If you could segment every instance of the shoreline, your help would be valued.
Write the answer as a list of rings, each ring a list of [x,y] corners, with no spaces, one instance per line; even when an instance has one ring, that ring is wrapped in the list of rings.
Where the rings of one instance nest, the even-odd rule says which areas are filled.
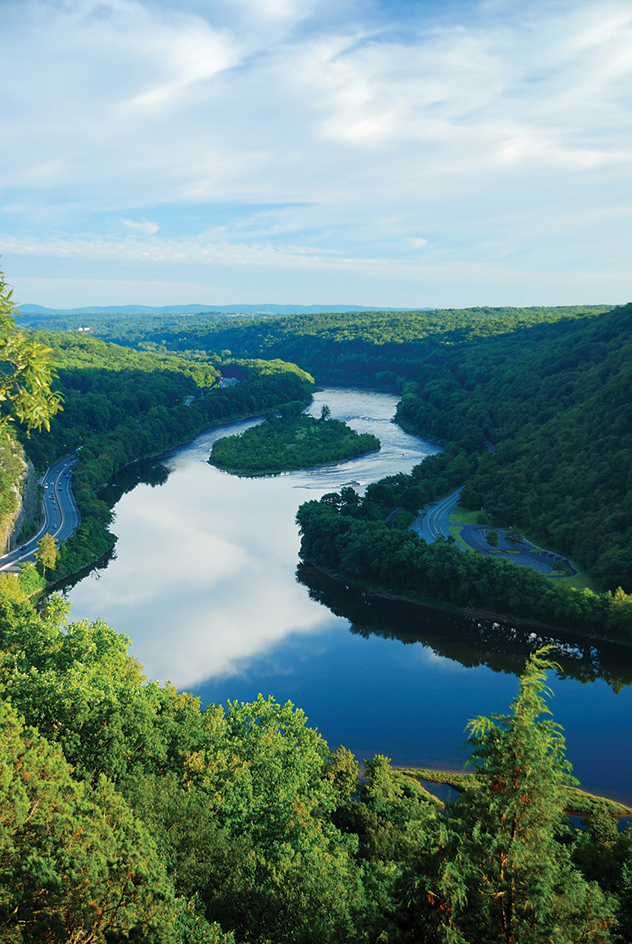
[[[378,589],[358,581],[332,573],[299,553],[299,557],[301,561],[338,583],[354,588],[374,597],[396,602],[404,602],[423,608],[465,617],[471,617],[499,623],[515,625],[520,628],[566,634],[570,636],[575,635],[592,642],[600,642],[632,648],[632,641],[621,640],[606,636],[585,633],[580,629],[572,629],[545,623],[539,620],[507,613],[500,613],[476,607],[462,607],[456,604],[442,603],[435,601],[422,600],[386,589]]]
[[[125,470],[131,468],[137,464],[148,460],[165,458],[174,455],[192,443],[200,436],[206,433],[252,419],[265,419],[265,413],[257,413],[253,414],[240,415],[219,424],[204,427],[193,437],[158,453],[141,456],[121,466],[108,481],[103,483],[98,487],[97,492],[111,484],[115,477]],[[96,557],[84,563],[77,569],[49,583],[41,590],[35,592],[43,594],[54,591],[57,586],[85,569],[92,568],[108,554],[112,551],[118,540],[118,536],[108,531],[114,538],[111,547]],[[65,539],[63,543],[71,539],[76,532],[76,528],[71,535]],[[72,483],[69,488],[72,494]]]
[[[381,447],[361,454],[324,463],[311,466],[298,466],[293,468],[267,472],[254,472],[250,473],[222,467],[210,461],[209,457],[208,463],[220,471],[243,478],[254,478],[273,477],[299,471],[310,471],[334,467],[343,463],[350,462],[372,455],[379,453],[381,449]]]

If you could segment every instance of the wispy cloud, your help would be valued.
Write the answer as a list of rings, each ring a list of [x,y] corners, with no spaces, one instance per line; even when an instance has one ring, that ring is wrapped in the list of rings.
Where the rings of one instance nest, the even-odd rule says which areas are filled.
[[[160,228],[158,224],[143,219],[140,221],[135,221],[121,218],[120,222],[127,229],[140,234],[148,235],[152,235],[158,232]]]
[[[630,185],[632,148],[628,97],[632,80],[632,9],[621,0],[506,0],[413,6],[354,0],[333,4],[326,0],[248,0],[211,6],[198,0],[32,0],[5,4],[0,13],[4,44],[5,117],[0,165],[0,228],[19,240],[0,245],[9,269],[11,251],[25,258],[25,239],[58,249],[59,258],[118,259],[112,221],[138,235],[152,236],[153,249],[130,246],[127,262],[162,263],[163,255],[201,265],[211,256],[249,259],[257,269],[286,266],[278,259],[327,258],[327,249],[346,259],[372,258],[409,266],[406,254],[421,248],[484,267],[510,254],[537,274],[539,256],[562,273],[578,262],[597,273],[608,269],[608,254],[629,241],[629,216],[616,214]],[[577,227],[578,215],[585,224],[599,217],[611,227],[599,237]],[[206,245],[211,231],[224,240],[221,248]]]

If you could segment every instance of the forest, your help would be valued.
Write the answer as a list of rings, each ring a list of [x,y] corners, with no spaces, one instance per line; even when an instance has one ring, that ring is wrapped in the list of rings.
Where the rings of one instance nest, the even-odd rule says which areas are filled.
[[[314,380],[294,365],[279,361],[241,360],[154,352],[136,351],[73,332],[34,333],[37,343],[49,350],[58,374],[52,386],[63,399],[63,409],[52,418],[49,431],[22,431],[22,442],[28,456],[40,472],[55,460],[78,449],[79,461],[73,472],[73,491],[83,522],[70,540],[62,544],[56,566],[49,579],[54,582],[105,555],[117,540],[109,529],[113,511],[100,492],[116,472],[135,460],[164,452],[194,438],[203,428],[262,413],[294,401],[302,407],[310,400]],[[220,367],[224,375],[239,381],[232,386],[220,387]]]
[[[99,620],[68,623],[67,603],[54,593],[38,611],[29,597],[35,582],[33,567],[0,579],[0,939],[8,944],[59,942],[187,944],[551,944],[624,944],[632,938],[632,828],[619,829],[610,804],[591,799],[579,824],[564,736],[548,709],[547,671],[561,671],[549,647],[516,659],[521,677],[510,709],[469,720],[465,755],[473,775],[460,793],[440,799],[426,788],[425,772],[395,770],[385,755],[358,761],[343,745],[333,750],[294,705],[269,698],[201,707],[199,698],[145,678],[140,664],[128,654],[129,640]],[[629,511],[629,343],[632,306],[608,312],[594,308],[487,310],[288,318],[201,331],[191,339],[135,337],[137,347],[114,345],[73,331],[30,334],[22,359],[6,357],[4,421],[16,420],[27,451],[38,467],[79,448],[74,485],[83,525],[60,553],[60,576],[111,547],[111,507],[102,486],[132,461],[175,447],[205,427],[243,416],[302,410],[316,381],[364,382],[403,392],[397,418],[404,427],[443,442],[444,450],[413,470],[370,485],[362,497],[349,486],[300,507],[303,557],[360,585],[394,588],[454,606],[503,606],[609,638],[632,632],[632,600],[625,574]],[[581,552],[582,521],[592,513],[596,550],[589,566],[601,590],[556,589],[544,578],[501,561],[464,554],[449,541],[428,546],[407,529],[407,513],[463,484],[463,500],[498,524],[514,523]],[[20,363],[43,381],[21,402]],[[12,338],[10,299],[1,297],[4,337]],[[220,387],[219,375],[237,383]]]
[[[411,517],[403,516],[403,525],[389,519],[393,506],[405,509],[417,506],[421,495],[433,495],[433,486],[445,480],[440,473],[433,481],[430,474],[432,466],[438,472],[448,462],[441,456],[428,458],[409,475],[402,474],[369,485],[363,498],[350,486],[301,505],[296,516],[301,533],[301,557],[329,573],[366,589],[402,593],[413,600],[534,619],[544,624],[579,630],[589,635],[628,642],[632,641],[632,596],[620,589],[601,593],[554,582],[536,571],[507,560],[484,556],[479,553],[464,553],[452,537],[429,545],[407,526]]]
[[[144,679],[141,666],[126,653],[129,641],[99,620],[67,624],[65,601],[54,595],[39,614],[13,581],[12,594],[0,588],[0,807],[3,811],[0,838],[0,940],[15,944],[39,941],[153,941],[162,944],[310,944],[355,942],[409,944],[522,942],[529,944],[628,941],[632,928],[632,828],[619,831],[607,805],[596,803],[579,828],[568,821],[568,789],[574,782],[562,731],[548,715],[546,672],[554,667],[545,651],[529,659],[510,711],[469,721],[467,746],[474,777],[469,788],[442,804],[415,776],[394,770],[386,756],[365,759],[361,779],[357,761],[343,746],[332,751],[298,707],[268,699],[201,708],[198,698]]]
[[[573,597],[571,610],[581,610],[580,622],[592,625],[603,593],[623,593],[617,613],[627,612],[627,595],[632,589],[631,418],[632,305],[605,312],[600,306],[308,315],[198,323],[167,331],[147,318],[120,318],[119,335],[137,348],[106,343],[74,331],[34,334],[53,350],[66,409],[53,417],[51,428],[23,441],[38,468],[91,436],[76,476],[76,490],[85,524],[59,558],[60,575],[112,546],[114,538],[106,532],[110,511],[98,497],[98,488],[129,460],[156,453],[194,435],[207,424],[261,411],[304,396],[297,388],[275,392],[269,401],[257,394],[248,404],[243,379],[235,388],[216,389],[220,364],[226,377],[246,363],[270,384],[270,369],[299,381],[362,383],[401,391],[396,420],[407,430],[444,444],[443,459],[425,464],[405,507],[408,511],[463,485],[462,504],[475,512],[483,507],[488,525],[504,528],[514,526],[535,542],[569,558],[590,578],[594,591]],[[468,577],[454,598],[471,600]],[[291,357],[299,367],[257,359]],[[456,571],[482,566],[470,560]],[[520,613],[533,613],[533,607],[521,604]],[[533,575],[521,575],[525,588]]]
[[[398,390],[403,394],[396,418],[405,429],[446,445],[453,453],[454,487],[466,485],[462,498],[468,508],[487,510],[489,522],[503,528],[514,525],[536,542],[570,558],[592,578],[597,589],[632,592],[632,405],[632,304],[609,311],[604,306],[542,309],[473,309],[449,312],[379,313],[290,317],[202,328],[190,335],[170,334],[166,345],[175,350],[196,346],[209,352],[225,348],[240,356],[283,356],[311,372],[318,383],[360,384]]]
[[[330,417],[329,407],[323,407],[320,418],[297,413],[301,404],[291,404],[280,410],[279,415],[271,414],[259,425],[249,429],[238,436],[223,437],[214,443],[208,462],[222,469],[244,475],[270,474],[343,461],[380,449],[380,441],[370,434],[358,434],[346,424]]]

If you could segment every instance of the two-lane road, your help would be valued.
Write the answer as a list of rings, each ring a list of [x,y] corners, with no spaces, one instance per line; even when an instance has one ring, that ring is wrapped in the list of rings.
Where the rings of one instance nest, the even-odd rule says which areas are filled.
[[[416,531],[428,544],[434,543],[440,535],[447,539],[449,533],[448,518],[458,504],[462,488],[460,488],[439,502],[428,506],[425,515],[415,520],[411,525],[411,529]]]
[[[78,460],[73,456],[68,456],[51,466],[43,479],[44,495],[43,501],[44,521],[37,533],[20,547],[0,557],[0,570],[17,570],[22,562],[33,559],[37,548],[37,543],[45,533],[51,533],[58,544],[67,539],[80,524],[80,515],[71,490],[71,470]]]
[[[529,567],[549,576],[563,576],[566,570],[575,575],[579,571],[570,560],[551,551],[541,549],[523,537],[517,547],[507,538],[505,530],[497,529],[497,545],[494,549],[486,542],[486,535],[492,528],[473,524],[460,524],[453,522],[460,529],[459,535],[462,542],[461,549],[478,551],[487,556],[496,555],[520,565]],[[449,517],[457,507],[462,487],[439,502],[428,505],[410,527],[414,531],[429,544],[436,542],[439,537],[448,538],[450,525]],[[560,569],[554,571],[554,565],[561,565]]]

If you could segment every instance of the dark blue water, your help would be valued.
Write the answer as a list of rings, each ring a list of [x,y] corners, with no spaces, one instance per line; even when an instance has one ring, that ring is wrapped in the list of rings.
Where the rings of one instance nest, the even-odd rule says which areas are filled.
[[[101,617],[130,637],[134,654],[143,662],[148,676],[170,681],[201,696],[203,703],[253,699],[260,693],[299,705],[334,748],[342,743],[362,759],[381,752],[400,764],[460,769],[467,721],[475,715],[507,710],[517,688],[517,678],[528,652],[549,641],[560,645],[561,675],[551,677],[553,715],[566,729],[568,752],[584,788],[632,801],[632,753],[629,748],[632,713],[632,648],[591,646],[574,637],[538,637],[526,631],[365,597],[303,567],[297,576],[299,538],[294,520],[298,504],[350,483],[361,491],[370,481],[410,468],[435,449],[391,424],[397,398],[363,391],[326,390],[315,399],[314,414],[327,402],[334,415],[382,439],[381,453],[338,466],[255,480],[233,477],[206,464],[213,440],[234,430],[209,432],[169,459],[142,483],[120,498],[116,506],[117,557],[105,570],[78,583],[70,593],[73,619]]]

